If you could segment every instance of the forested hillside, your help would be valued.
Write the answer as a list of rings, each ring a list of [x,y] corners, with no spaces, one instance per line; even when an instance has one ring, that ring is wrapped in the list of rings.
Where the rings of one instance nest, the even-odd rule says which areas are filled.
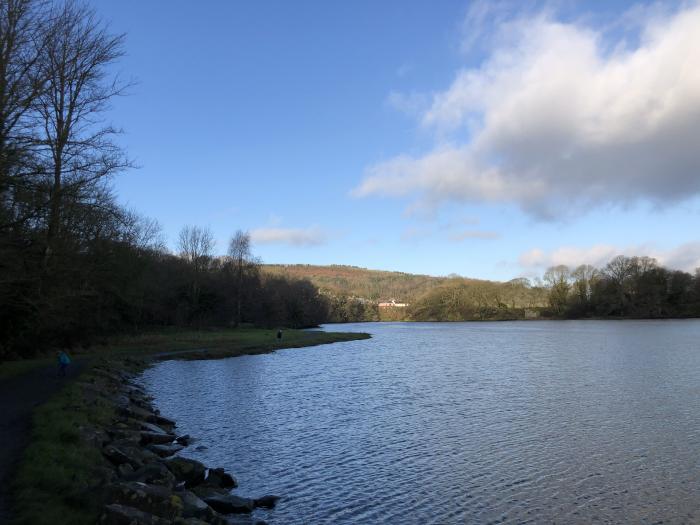
[[[272,275],[309,279],[329,298],[330,320],[334,322],[388,320],[446,321],[544,318],[655,318],[700,316],[700,268],[693,274],[661,267],[655,259],[643,256],[633,257],[617,256],[600,269],[586,264],[572,269],[562,265],[549,268],[542,277],[534,280],[518,278],[505,282],[498,282],[465,278],[456,276],[440,277],[371,270],[347,266],[267,265],[263,270]],[[378,308],[378,301],[391,299],[409,303],[407,308]]]
[[[374,270],[342,265],[319,266],[309,265],[264,265],[263,270],[271,274],[311,280],[329,298],[331,306],[331,321],[338,322],[389,320],[452,320],[518,318],[539,315],[535,309],[547,307],[547,291],[541,286],[532,286],[527,279],[516,279],[504,283],[456,276],[440,277]],[[407,308],[378,308],[377,303],[393,299],[410,304]]]
[[[341,265],[334,265],[324,266],[299,264],[281,265],[268,264],[263,266],[264,271],[276,275],[282,275],[294,278],[303,278],[308,279],[324,291],[339,295],[344,295],[364,298],[371,301],[394,299],[407,302],[413,301],[428,291],[445,282],[446,278],[389,271],[373,270],[353,266]]]

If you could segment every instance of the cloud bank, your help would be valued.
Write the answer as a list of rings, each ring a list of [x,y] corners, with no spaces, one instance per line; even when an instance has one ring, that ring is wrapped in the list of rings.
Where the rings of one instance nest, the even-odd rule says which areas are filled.
[[[538,249],[532,249],[520,255],[518,262],[524,268],[530,270],[542,270],[549,267],[563,264],[573,268],[581,264],[588,264],[601,268],[617,255],[635,256],[644,255],[656,258],[661,265],[669,268],[693,272],[700,267],[700,242],[689,242],[667,250],[657,248],[652,245],[642,245],[622,247],[604,244],[584,248],[572,247],[561,247],[548,253]]]
[[[435,149],[422,156],[400,155],[370,167],[354,195],[413,196],[426,206],[437,206],[448,201],[513,203],[536,219],[557,220],[599,206],[627,206],[646,201],[662,208],[700,193],[700,21],[700,4],[695,2],[666,17],[649,10],[641,20],[637,42],[632,47],[622,38],[613,42],[603,33],[576,23],[562,23],[543,13],[500,23],[494,46],[479,67],[459,71],[450,87],[433,95],[431,106],[420,115],[421,124],[435,133]],[[394,104],[412,99],[393,94]]]
[[[319,228],[314,226],[307,228],[283,228],[279,227],[259,228],[254,230],[250,233],[252,241],[257,244],[284,244],[297,247],[305,247],[323,245],[327,240],[327,235]]]

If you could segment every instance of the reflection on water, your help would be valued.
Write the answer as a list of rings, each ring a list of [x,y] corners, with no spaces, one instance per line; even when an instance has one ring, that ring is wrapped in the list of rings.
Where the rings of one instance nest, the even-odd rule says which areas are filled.
[[[373,339],[215,361],[165,362],[146,372],[143,380],[164,414],[176,418],[181,431],[200,438],[185,454],[213,466],[224,466],[238,477],[241,495],[279,494],[283,497],[274,511],[255,511],[269,523],[386,523],[587,522],[683,523],[700,521],[700,320],[681,321],[607,321],[466,323],[444,324],[414,323],[332,325],[329,329],[372,332]]]

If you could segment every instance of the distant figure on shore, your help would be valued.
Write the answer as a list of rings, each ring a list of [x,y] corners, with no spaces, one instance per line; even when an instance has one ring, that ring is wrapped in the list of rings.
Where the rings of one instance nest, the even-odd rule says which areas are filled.
[[[283,334],[281,329],[279,329],[277,333],[277,340],[280,341],[282,340],[282,336]]]
[[[58,356],[59,376],[66,376],[66,371],[68,367],[71,362],[69,355],[64,351],[58,352]]]

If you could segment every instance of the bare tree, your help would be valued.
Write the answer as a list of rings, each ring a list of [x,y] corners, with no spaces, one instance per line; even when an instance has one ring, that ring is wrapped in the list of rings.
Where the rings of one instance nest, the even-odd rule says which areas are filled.
[[[31,154],[33,143],[34,127],[36,123],[33,108],[46,83],[39,66],[39,60],[45,50],[47,38],[47,24],[43,2],[36,0],[0,0],[0,213],[0,229],[10,227],[27,219],[32,213],[26,213],[26,209],[36,210],[16,198],[16,194],[26,192],[32,183],[35,173],[32,169]]]
[[[178,247],[180,256],[189,263],[192,270],[191,287],[191,295],[192,307],[199,324],[199,312],[202,275],[210,262],[215,243],[212,233],[208,228],[203,228],[196,226],[185,226],[180,232],[178,240]]]
[[[205,267],[212,255],[215,244],[212,232],[208,228],[204,228],[189,225],[182,228],[178,238],[178,248],[180,256],[191,264],[195,271],[199,272]]]
[[[48,168],[49,203],[44,266],[46,267],[60,233],[62,203],[65,197],[88,202],[93,189],[107,178],[130,166],[121,148],[114,143],[113,139],[118,130],[104,123],[101,114],[107,109],[112,98],[123,93],[126,87],[118,78],[109,78],[107,67],[123,55],[124,35],[109,35],[107,28],[86,5],[68,0],[51,13],[52,21],[44,51],[40,72],[47,83],[38,100],[38,107],[43,135],[40,141],[43,157]]]
[[[244,280],[246,273],[253,269],[258,262],[253,256],[251,250],[251,242],[249,233],[239,229],[230,240],[229,244],[228,255],[233,266],[236,283],[236,309],[235,326],[239,326],[242,320],[242,301]]]

